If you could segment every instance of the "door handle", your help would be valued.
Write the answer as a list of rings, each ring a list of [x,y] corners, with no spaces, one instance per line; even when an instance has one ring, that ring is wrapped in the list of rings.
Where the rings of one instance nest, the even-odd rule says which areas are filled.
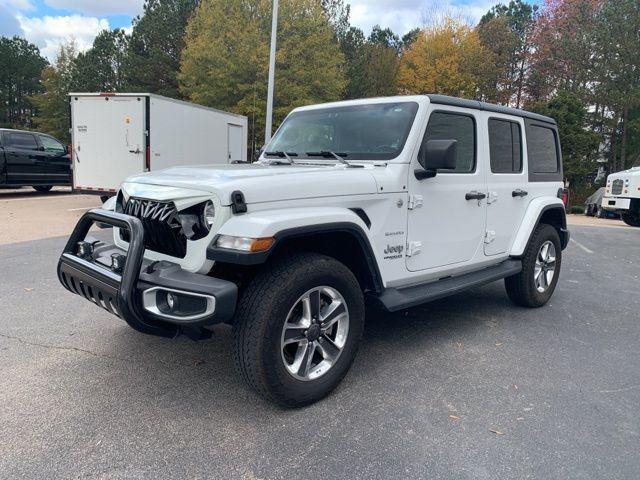
[[[142,153],[141,152],[141,151],[138,146],[138,148],[135,149],[137,150],[129,150],[129,153],[138,154]]]
[[[486,194],[479,192],[475,191],[471,191],[471,192],[466,193],[465,198],[467,200],[477,200],[479,201],[485,198],[486,198]]]
[[[512,192],[512,197],[523,197],[528,195],[528,192],[521,189],[517,189],[513,191]]]

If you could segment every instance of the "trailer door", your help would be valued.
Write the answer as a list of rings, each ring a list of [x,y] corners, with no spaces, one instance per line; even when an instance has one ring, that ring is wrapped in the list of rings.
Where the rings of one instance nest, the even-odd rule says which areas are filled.
[[[230,163],[236,161],[242,161],[243,157],[243,127],[238,125],[228,124],[228,158]]]
[[[143,172],[145,164],[146,136],[145,107],[146,97],[130,96],[98,96],[84,97],[72,97],[72,119],[73,137],[72,141],[74,162],[74,187],[81,190],[115,191],[124,179],[131,175]]]

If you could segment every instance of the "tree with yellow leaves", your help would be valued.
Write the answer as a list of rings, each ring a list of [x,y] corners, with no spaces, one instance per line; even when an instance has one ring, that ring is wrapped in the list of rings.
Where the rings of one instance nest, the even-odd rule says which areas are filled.
[[[397,81],[399,92],[409,94],[436,93],[468,98],[474,98],[479,95],[486,84],[493,62],[491,58],[492,53],[482,46],[475,29],[449,18],[437,24],[423,29],[410,47],[402,56]]]
[[[194,102],[249,116],[250,141],[262,138],[267,91],[267,79],[271,18],[271,0],[203,0],[197,8],[187,27],[186,46],[182,53],[179,79],[181,92]],[[278,21],[274,114],[274,124],[278,124],[292,108],[303,105],[341,99],[346,83],[343,71],[344,58],[340,50],[327,14],[317,0],[281,0]]]

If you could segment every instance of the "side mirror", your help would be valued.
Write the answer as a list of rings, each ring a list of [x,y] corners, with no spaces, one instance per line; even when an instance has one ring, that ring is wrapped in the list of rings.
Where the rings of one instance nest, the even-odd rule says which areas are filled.
[[[424,169],[416,169],[414,173],[417,179],[431,178],[436,176],[438,170],[452,170],[456,168],[457,150],[457,140],[428,140],[425,147],[421,148],[418,157],[418,161]]]

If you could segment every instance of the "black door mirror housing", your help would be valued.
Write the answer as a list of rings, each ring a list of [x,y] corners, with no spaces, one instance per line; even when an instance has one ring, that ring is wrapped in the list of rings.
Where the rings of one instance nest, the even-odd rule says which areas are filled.
[[[433,178],[437,175],[438,170],[453,170],[456,168],[457,150],[457,140],[428,140],[425,146],[421,148],[418,157],[418,161],[424,169],[417,169],[414,173],[417,179]]]

